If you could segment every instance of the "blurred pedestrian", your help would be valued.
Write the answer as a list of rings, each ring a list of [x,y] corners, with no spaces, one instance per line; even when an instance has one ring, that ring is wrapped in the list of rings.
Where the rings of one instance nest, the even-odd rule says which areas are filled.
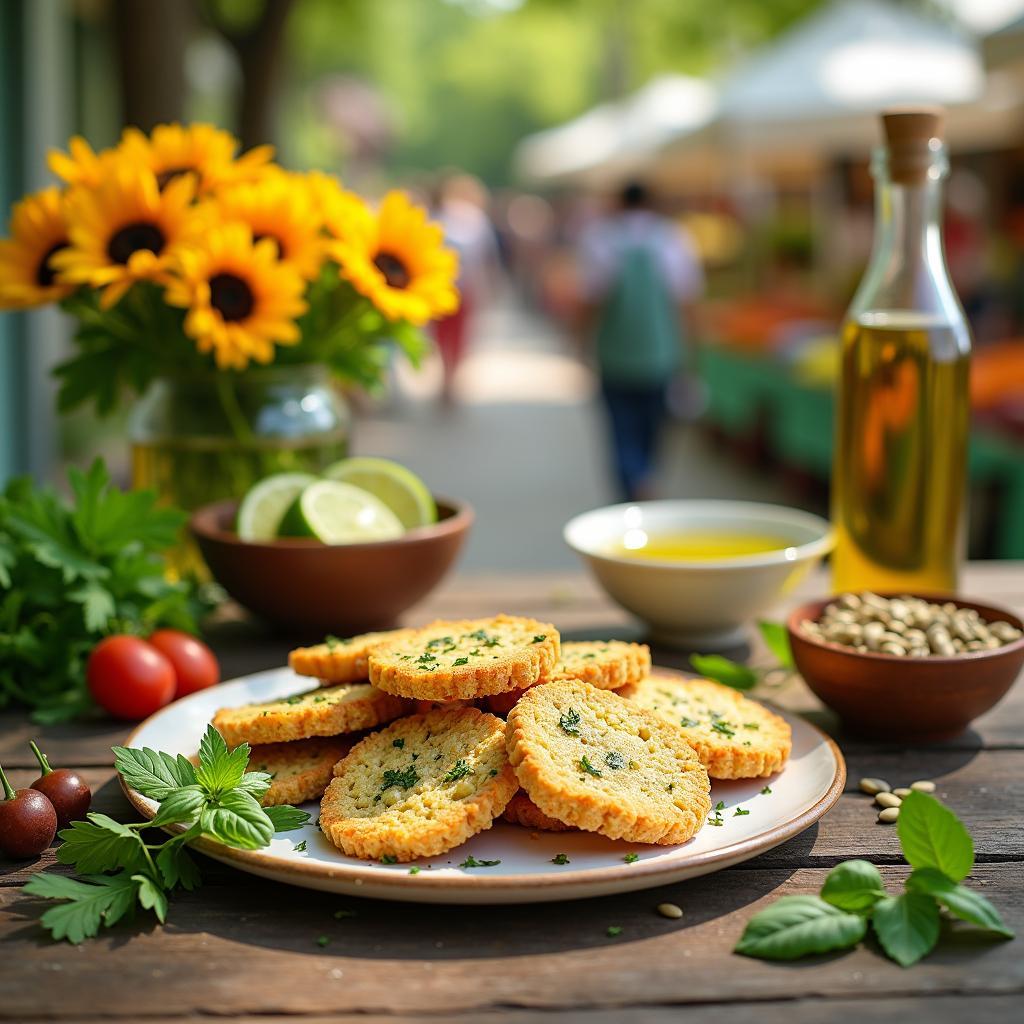
[[[479,180],[468,174],[453,174],[445,179],[438,190],[433,215],[444,230],[446,243],[458,252],[460,305],[458,311],[434,323],[434,333],[443,364],[442,397],[446,404],[452,403],[455,375],[464,354],[473,318],[493,288],[499,262],[495,232],[487,211],[489,200],[487,190]]]
[[[622,189],[616,211],[586,229],[580,241],[580,265],[585,325],[593,337],[602,395],[608,418],[618,486],[623,500],[641,500],[650,496],[658,444],[666,412],[667,390],[681,363],[689,305],[703,290],[703,273],[692,242],[683,229],[655,211],[648,188],[640,182],[631,182]]]

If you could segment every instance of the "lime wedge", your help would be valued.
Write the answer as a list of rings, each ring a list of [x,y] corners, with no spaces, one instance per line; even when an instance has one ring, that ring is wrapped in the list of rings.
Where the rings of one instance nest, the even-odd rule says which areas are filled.
[[[288,509],[303,490],[317,479],[313,475],[302,473],[280,473],[265,478],[250,489],[243,498],[237,514],[237,531],[240,538],[246,541],[266,541],[276,538],[282,521]]]
[[[406,529],[435,523],[437,519],[436,506],[430,492],[422,480],[404,466],[387,459],[370,457],[355,457],[341,460],[328,467],[323,473],[324,478],[351,484],[373,494],[392,510]]]
[[[327,544],[359,543],[391,539],[402,535],[404,531],[402,524],[393,511],[372,494],[350,484],[322,479],[307,486],[289,507],[281,523],[279,536],[311,536]]]

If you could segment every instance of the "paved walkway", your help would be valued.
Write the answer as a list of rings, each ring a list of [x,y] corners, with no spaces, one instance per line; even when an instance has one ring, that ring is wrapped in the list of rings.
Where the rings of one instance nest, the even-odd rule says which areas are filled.
[[[456,403],[445,408],[436,399],[441,369],[434,358],[417,374],[397,365],[395,394],[388,402],[360,418],[354,440],[354,453],[387,456],[407,464],[423,477],[435,492],[466,499],[476,508],[477,522],[461,563],[462,569],[538,571],[575,567],[577,560],[561,539],[562,524],[578,512],[610,502],[614,497],[606,466],[604,425],[590,372],[570,353],[570,347],[551,325],[507,297],[479,318],[472,347],[456,377]],[[667,497],[712,497],[781,500],[781,487],[714,453],[692,427],[675,423],[666,437],[660,491]]]

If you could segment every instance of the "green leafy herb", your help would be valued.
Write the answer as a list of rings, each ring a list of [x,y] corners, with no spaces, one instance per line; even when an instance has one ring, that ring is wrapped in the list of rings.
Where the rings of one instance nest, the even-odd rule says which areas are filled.
[[[392,865],[398,863],[398,859],[396,855],[385,854],[380,857],[380,863],[387,865]]]
[[[734,811],[734,817],[739,816],[745,816],[750,814],[750,810],[737,807]]]
[[[585,754],[579,761],[579,768],[586,773],[594,777],[602,777],[602,772],[591,764],[587,756]]]
[[[400,749],[404,748],[405,744],[405,738],[399,738],[392,741],[392,746],[396,748]]]
[[[457,667],[466,665],[470,662],[468,657],[460,657],[455,659],[454,659],[452,663],[453,667]]]
[[[413,866],[408,869],[408,874],[413,875],[420,873],[421,869],[419,866]]]
[[[770,786],[767,785],[760,791],[761,795],[769,795],[773,792]]]
[[[325,935],[321,935],[315,939],[315,944],[322,948],[327,946],[331,941],[329,937]]]
[[[631,864],[635,863],[640,859],[638,854],[634,853],[628,853],[622,858],[626,864]]]
[[[552,860],[551,862],[557,865],[565,865],[571,862],[569,858],[565,853],[558,853]]]
[[[813,953],[820,953],[852,947],[865,936],[867,921],[859,915],[843,911],[814,895],[793,895],[783,897],[751,919],[735,949],[740,954],[764,959],[791,960]]]
[[[479,860],[470,855],[458,866],[464,868],[487,867],[496,866],[501,863],[500,859],[490,860]]]
[[[708,824],[715,826],[724,826],[724,819],[721,812],[725,809],[724,801],[719,800],[714,807],[714,815],[708,819]]]
[[[295,852],[306,852],[307,846],[307,841],[303,840],[295,845],[293,848]]]
[[[563,732],[569,735],[578,736],[581,719],[580,714],[570,707],[566,712],[560,715],[559,721],[559,725]]]
[[[381,791],[394,787],[407,789],[417,784],[421,780],[414,764],[400,770],[392,769],[384,769]]]
[[[606,931],[607,937],[612,938],[619,936],[622,932],[622,927],[613,925],[608,927]]]
[[[696,671],[709,678],[738,690],[744,691],[752,689],[758,681],[758,675],[753,669],[716,654],[693,654],[690,658],[690,663]]]
[[[158,505],[150,491],[123,492],[113,487],[103,462],[97,459],[86,472],[70,468],[71,503],[26,478],[12,479],[0,493],[0,708],[15,705],[30,707],[34,720],[49,723],[78,717],[92,706],[85,679],[86,661],[96,642],[114,632],[148,633],[161,625],[195,632],[198,615],[205,609],[192,582],[168,582],[162,552],[175,543],[186,517],[179,511]]]
[[[257,801],[271,784],[267,773],[245,772],[250,751],[246,745],[229,752],[218,732],[211,725],[200,743],[198,768],[182,757],[147,749],[113,748],[115,763],[125,782],[143,795],[160,802],[153,821],[125,825],[95,811],[61,831],[57,859],[77,869],[78,879],[39,873],[25,887],[30,894],[61,901],[42,915],[41,922],[54,938],[77,943],[130,914],[136,905],[153,912],[162,923],[167,915],[168,893],[178,887],[191,890],[200,884],[199,869],[185,848],[187,842],[202,835],[238,849],[256,849],[266,845],[275,832],[300,827],[310,815],[290,806],[263,809]],[[143,842],[140,830],[156,825],[179,825],[185,829],[157,846]]]
[[[735,736],[735,731],[730,723],[724,721],[719,719],[717,719],[712,722],[712,730],[725,736],[730,738]]]
[[[533,636],[532,644],[543,642],[547,638],[545,634],[541,634]]]
[[[684,728],[691,728],[699,725],[699,720],[686,717],[682,717],[680,721],[680,725]]]
[[[454,782],[473,774],[473,770],[467,762],[463,759],[458,759],[446,775],[443,781],[446,783]]]
[[[784,624],[770,621],[758,621],[758,628],[765,645],[778,661],[781,667],[792,670],[794,666],[788,631]]]
[[[606,754],[604,759],[607,766],[616,770],[621,769],[626,767],[626,759],[619,752],[611,751]]]
[[[906,859],[914,868],[901,895],[888,895],[878,869],[864,860],[845,861],[829,872],[819,896],[788,896],[751,918],[735,952],[768,959],[789,959],[855,945],[865,934],[869,921],[885,953],[904,968],[917,962],[934,948],[940,935],[940,906],[953,915],[1006,939],[1014,935],[985,897],[959,884],[973,866],[973,843],[958,817],[929,795],[914,791],[905,798],[900,809],[898,832]]]

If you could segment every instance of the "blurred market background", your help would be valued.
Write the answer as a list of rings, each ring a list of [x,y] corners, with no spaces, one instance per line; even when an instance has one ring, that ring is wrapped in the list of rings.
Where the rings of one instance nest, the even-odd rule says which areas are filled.
[[[705,285],[694,301],[685,370],[671,390],[671,423],[660,450],[657,495],[747,498],[827,509],[836,329],[870,251],[873,212],[868,162],[880,107],[923,100],[948,106],[947,252],[978,345],[972,373],[971,555],[982,558],[1024,558],[1024,0],[730,0],[713,6],[697,0],[0,0],[0,198],[4,203],[51,182],[44,156],[77,131],[98,147],[116,142],[124,125],[202,119],[235,131],[246,147],[270,141],[286,167],[325,169],[371,197],[402,186],[439,212],[466,265],[467,349],[447,387],[437,354],[418,373],[396,360],[385,396],[351,395],[354,451],[405,461],[439,493],[465,497],[478,508],[478,524],[462,565],[471,569],[562,569],[575,563],[559,536],[567,517],[615,497],[603,422],[581,323],[580,240],[627,180],[642,180],[698,255]],[[123,420],[56,416],[49,369],[67,351],[69,324],[55,311],[0,316],[0,480],[19,471],[58,481],[64,464],[102,453],[123,481],[130,475]]]

